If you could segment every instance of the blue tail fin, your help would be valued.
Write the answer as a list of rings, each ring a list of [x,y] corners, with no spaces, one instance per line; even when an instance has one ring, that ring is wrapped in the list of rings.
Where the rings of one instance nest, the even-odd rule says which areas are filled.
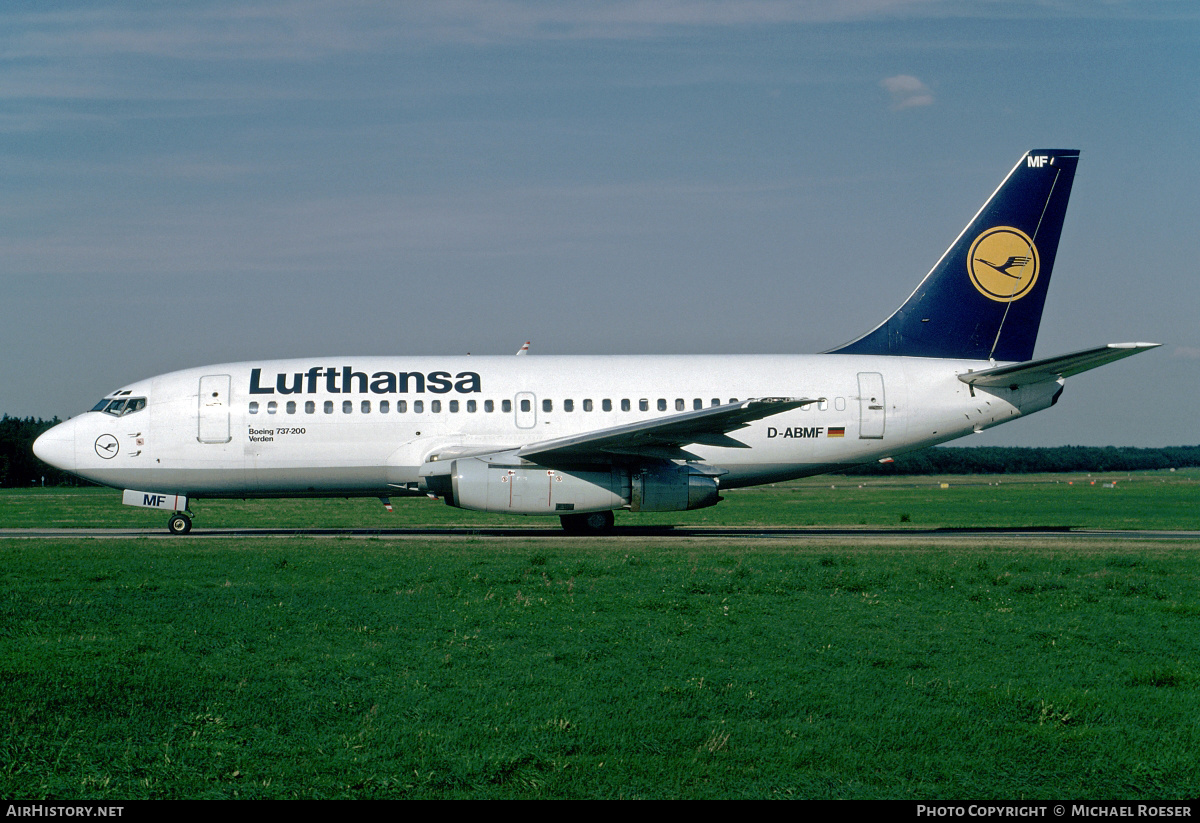
[[[1032,150],[1024,156],[904,304],[889,319],[859,339],[831,351],[835,353],[1020,361],[1031,360],[1079,154],[1076,150]]]

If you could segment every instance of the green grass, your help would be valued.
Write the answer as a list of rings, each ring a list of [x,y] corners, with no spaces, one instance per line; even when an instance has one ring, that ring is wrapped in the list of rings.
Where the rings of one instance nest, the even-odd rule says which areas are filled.
[[[152,539],[0,541],[0,796],[33,798],[486,797],[569,798],[588,797],[1057,798],[1187,798],[1200,790],[1200,588],[1195,545],[1086,542],[939,547],[684,539],[578,540],[292,538],[231,541]]]
[[[1011,540],[832,539],[566,538],[548,530],[546,538],[433,537],[403,540],[341,537],[0,540],[0,796],[45,799],[231,798],[650,798],[1155,799],[1195,797],[1200,790],[1200,541]],[[861,482],[838,477],[733,493],[717,508],[660,518],[665,522],[741,525],[1020,526],[1195,528],[1196,476],[1180,472],[1120,478],[1115,489],[1061,477],[926,479]],[[196,526],[381,526],[497,522],[426,500],[403,501],[390,516],[374,501],[202,501]],[[112,490],[10,490],[0,494],[0,527],[61,524],[165,526],[164,513],[124,508]],[[510,517],[520,526],[554,522]]]
[[[875,526],[897,528],[994,527],[1079,527],[1113,529],[1200,529],[1200,469],[1095,475],[1066,474],[941,477],[858,478],[826,476],[756,488],[724,491],[722,504],[693,512],[654,514],[617,513],[618,525],[779,526]],[[412,526],[509,526],[558,528],[557,518],[505,516],[462,511],[425,498],[393,498],[395,513],[388,513],[375,498],[321,500],[201,500],[194,503],[196,529],[252,526],[308,528],[398,528]],[[0,489],[0,528],[99,526],[165,529],[167,512],[122,506],[118,491],[98,488],[50,489]]]

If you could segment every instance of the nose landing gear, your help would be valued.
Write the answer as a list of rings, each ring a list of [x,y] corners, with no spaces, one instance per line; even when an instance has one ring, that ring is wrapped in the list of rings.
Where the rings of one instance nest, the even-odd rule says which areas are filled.
[[[168,530],[173,535],[183,535],[189,533],[192,527],[192,520],[188,515],[182,512],[176,512],[170,518],[168,524]]]

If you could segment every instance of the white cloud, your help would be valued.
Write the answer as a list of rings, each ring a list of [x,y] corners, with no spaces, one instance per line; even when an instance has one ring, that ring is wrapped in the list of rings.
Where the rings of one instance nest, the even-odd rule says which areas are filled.
[[[912,107],[933,105],[934,100],[932,91],[916,77],[904,74],[886,78],[881,81],[881,85],[890,95],[892,99],[891,109],[900,110]]]

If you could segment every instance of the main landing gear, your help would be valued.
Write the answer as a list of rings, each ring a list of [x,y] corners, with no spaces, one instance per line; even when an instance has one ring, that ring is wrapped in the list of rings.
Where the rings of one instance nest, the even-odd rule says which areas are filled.
[[[563,529],[569,534],[586,535],[598,535],[605,534],[611,531],[615,521],[615,517],[613,511],[602,511],[596,512],[564,515],[560,516]]]
[[[192,520],[188,515],[182,512],[175,512],[171,517],[168,523],[168,530],[173,535],[183,535],[189,533],[192,527]]]

